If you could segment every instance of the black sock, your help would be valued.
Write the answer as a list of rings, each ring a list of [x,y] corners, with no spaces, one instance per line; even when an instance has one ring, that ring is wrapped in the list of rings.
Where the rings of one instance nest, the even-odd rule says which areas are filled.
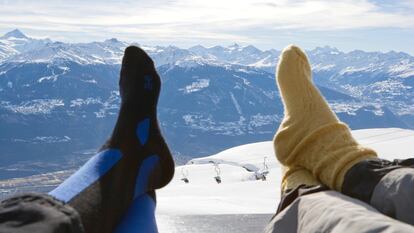
[[[68,203],[79,212],[86,232],[112,232],[131,203],[134,198],[145,193],[165,186],[172,178],[174,171],[174,163],[170,152],[160,132],[157,119],[156,109],[160,90],[161,82],[150,57],[141,49],[134,46],[126,48],[122,63],[120,82],[121,107],[117,122],[111,137],[101,149],[99,153],[92,158],[73,175],[49,194]]]

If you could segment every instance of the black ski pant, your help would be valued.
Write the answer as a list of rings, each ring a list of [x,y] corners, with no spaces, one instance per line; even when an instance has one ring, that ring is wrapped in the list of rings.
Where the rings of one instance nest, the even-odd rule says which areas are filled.
[[[276,233],[281,232],[285,233],[296,232],[306,233],[321,232],[335,232],[339,233],[352,232],[358,232],[375,233],[379,232],[396,233],[414,232],[414,175],[413,160],[396,160],[392,162],[379,159],[374,159],[361,162],[356,165],[347,173],[344,183],[342,193],[330,190],[325,186],[300,186],[283,194],[277,213],[266,228],[265,233]]]

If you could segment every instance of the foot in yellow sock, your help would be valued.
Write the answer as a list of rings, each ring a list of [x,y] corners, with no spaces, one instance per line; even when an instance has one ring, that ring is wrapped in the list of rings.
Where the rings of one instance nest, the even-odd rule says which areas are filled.
[[[313,83],[311,78],[311,69],[307,58],[304,52],[298,47],[291,45],[284,49],[281,55],[277,69],[277,82],[284,105],[284,118],[274,138],[274,143],[276,155],[279,161],[284,165],[288,167],[303,167],[309,170],[316,178],[329,187],[338,191],[341,191],[343,180],[346,173],[353,165],[365,159],[376,157],[375,151],[361,146],[353,138],[347,125],[339,121],[338,119]]]
[[[313,176],[311,172],[304,168],[299,167],[295,167],[291,168],[283,166],[282,169],[283,176],[282,181],[281,187],[282,193],[285,193],[286,191],[294,189],[302,185],[312,186],[321,185],[321,183]]]

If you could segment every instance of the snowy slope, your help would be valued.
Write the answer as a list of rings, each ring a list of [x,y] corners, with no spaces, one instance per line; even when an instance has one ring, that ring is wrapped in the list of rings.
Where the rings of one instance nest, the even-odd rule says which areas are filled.
[[[177,167],[174,179],[168,186],[158,192],[158,215],[198,215],[274,213],[280,197],[280,186],[281,175],[280,166],[274,156],[272,141],[268,141],[244,145],[229,149],[212,156],[191,160],[187,165]],[[353,135],[359,142],[376,150],[381,158],[392,160],[398,158],[402,159],[414,156],[411,145],[414,140],[414,131],[396,128],[387,128],[385,129],[366,129],[353,131]],[[269,168],[267,181],[255,180],[254,172],[250,172],[242,167],[262,169],[264,157],[267,157],[267,164]],[[217,174],[212,162],[219,163],[222,183],[217,185],[213,177]],[[191,183],[185,184],[181,179],[185,173]]]

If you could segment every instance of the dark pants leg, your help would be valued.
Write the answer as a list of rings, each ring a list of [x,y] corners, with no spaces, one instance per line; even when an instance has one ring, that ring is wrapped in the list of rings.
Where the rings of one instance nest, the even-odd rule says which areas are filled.
[[[28,193],[30,194],[17,195],[0,202],[0,232],[3,233],[80,233],[84,232],[79,215],[76,210],[61,201],[57,200],[46,194],[42,194]]]
[[[361,201],[349,197],[335,191],[324,191],[307,193],[307,190],[296,190],[296,194],[303,193],[307,194],[296,197],[292,203],[286,206],[282,211],[275,215],[264,231],[267,233],[313,233],[317,232],[330,233],[347,233],[351,232],[366,233],[379,233],[383,232],[390,233],[405,233],[414,232],[414,227],[391,218],[380,213],[373,207]],[[291,200],[292,197],[283,200]]]
[[[347,195],[361,200],[371,205],[384,214],[391,217],[409,224],[414,225],[414,159],[400,160],[396,160],[392,162],[379,159],[370,159],[357,164],[346,174],[342,192]]]
[[[388,174],[382,178],[375,188],[371,197],[370,204],[381,212],[389,216],[404,222],[414,225],[414,169],[410,168],[403,168],[392,171]]]

